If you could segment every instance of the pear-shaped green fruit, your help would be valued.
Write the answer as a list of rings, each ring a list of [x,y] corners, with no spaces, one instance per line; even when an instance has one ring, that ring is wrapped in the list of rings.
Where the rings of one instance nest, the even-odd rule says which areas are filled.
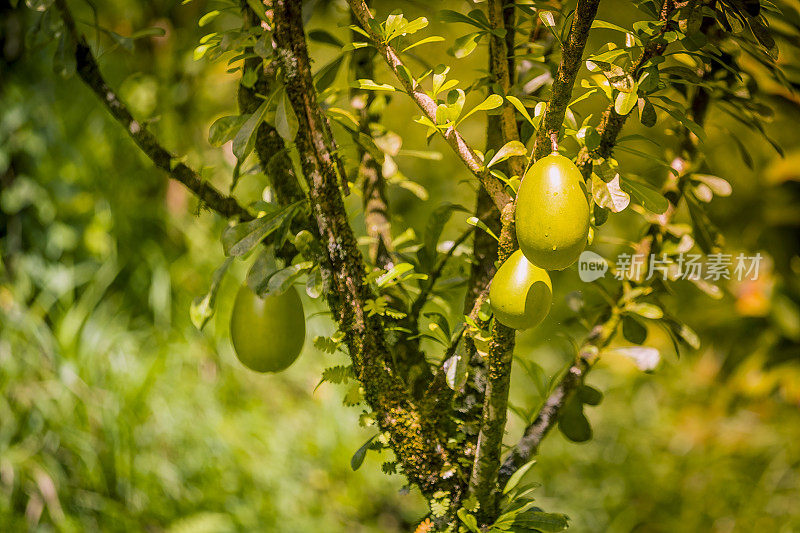
[[[496,319],[506,326],[516,329],[529,329],[539,324],[548,315],[552,300],[552,287],[550,277],[546,271],[529,262],[520,250],[516,250],[498,269],[492,281],[490,291],[490,303]]]
[[[560,270],[569,266],[577,260],[587,243],[590,215],[581,173],[573,162],[555,152],[550,155],[540,159],[527,171],[517,194],[515,219],[516,233],[520,248],[529,261],[546,270]]]
[[[231,337],[235,352],[241,363],[253,370],[260,372],[278,372],[288,368],[298,357],[305,341],[305,320],[302,303],[295,288],[291,287],[282,294],[271,295],[261,298],[244,284],[239,290],[236,296],[232,313],[230,327]]]

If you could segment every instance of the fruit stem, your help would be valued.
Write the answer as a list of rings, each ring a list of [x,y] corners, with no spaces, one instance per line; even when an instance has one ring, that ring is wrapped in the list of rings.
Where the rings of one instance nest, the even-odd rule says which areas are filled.
[[[550,136],[552,151],[554,154],[559,152],[558,151],[559,147],[558,142],[558,133],[556,132],[552,132]]]

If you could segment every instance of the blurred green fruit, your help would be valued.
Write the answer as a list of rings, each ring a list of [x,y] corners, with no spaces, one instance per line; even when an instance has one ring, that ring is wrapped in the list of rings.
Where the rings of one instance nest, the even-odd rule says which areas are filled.
[[[552,302],[552,285],[548,274],[545,270],[534,265],[527,260],[521,251],[517,250],[502,264],[493,278],[490,290],[490,303],[496,319],[506,326],[516,329],[528,329],[536,326],[547,316]]]
[[[236,296],[232,313],[230,326],[231,338],[237,358],[247,367],[258,372],[278,372],[288,368],[298,357],[305,341],[305,320],[302,303],[295,288],[291,287],[283,293],[260,298],[244,284],[239,290]]]
[[[518,192],[516,203],[516,233],[520,248],[530,262],[547,270],[562,270],[575,262],[586,246],[589,227],[589,207],[583,187],[583,177],[574,162],[556,153],[538,160],[526,173]]]

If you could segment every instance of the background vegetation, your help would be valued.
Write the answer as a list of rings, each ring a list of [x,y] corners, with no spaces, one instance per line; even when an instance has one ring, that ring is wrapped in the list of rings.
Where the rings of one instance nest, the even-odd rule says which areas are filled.
[[[315,390],[322,370],[347,358],[318,351],[310,340],[335,329],[319,305],[307,300],[309,338],[302,358],[286,374],[259,376],[235,361],[226,331],[231,299],[246,270],[238,266],[222,285],[216,318],[201,334],[188,320],[191,300],[204,292],[223,255],[218,238],[224,223],[198,207],[185,191],[154,168],[75,76],[62,79],[53,37],[32,32],[39,20],[32,9],[0,7],[0,253],[0,524],[5,530],[80,531],[408,531],[427,512],[418,493],[403,491],[403,477],[382,475],[379,465],[390,457],[367,454],[365,467],[352,472],[349,457],[373,434],[356,424],[361,408],[342,405],[343,388],[325,384]],[[654,328],[647,343],[660,348],[664,361],[654,373],[643,374],[626,358],[605,356],[588,381],[605,394],[602,405],[588,410],[595,438],[584,444],[569,443],[556,431],[545,442],[529,479],[543,482],[538,499],[550,510],[568,513],[575,531],[797,531],[800,527],[800,257],[798,253],[800,140],[796,126],[800,116],[797,94],[755,79],[775,113],[767,131],[786,151],[783,159],[762,139],[740,134],[733,119],[713,108],[706,123],[708,166],[733,184],[733,196],[715,200],[710,209],[731,253],[761,253],[768,259],[758,282],[725,284],[719,300],[688,287],[670,296],[671,306],[701,336],[701,349],[678,354],[663,331]],[[225,64],[194,60],[193,52],[205,29],[197,22],[210,8],[202,2],[112,0],[96,5],[97,31],[89,4],[73,3],[83,31],[101,44],[103,71],[139,118],[149,118],[161,141],[222,187],[234,164],[229,145],[220,151],[207,142],[208,127],[218,117],[236,113],[237,76],[225,73]],[[389,187],[397,226],[422,229],[433,208],[444,201],[472,204],[475,191],[466,171],[439,139],[427,147],[423,128],[408,119],[418,113],[405,98],[395,97],[385,113],[387,126],[402,135],[405,149],[439,151],[438,161],[397,157],[398,168],[410,182]],[[568,290],[556,291],[553,312],[540,328],[519,335],[511,399],[516,406],[540,402],[541,376],[526,374],[524,360],[537,361],[550,376],[567,361],[553,332],[567,312]],[[464,80],[487,63],[485,46],[460,62],[452,60],[444,43],[430,46],[428,62],[452,62],[453,76]],[[308,28],[323,27],[347,40],[346,13],[339,3],[315,2]],[[602,2],[599,18],[625,24],[636,15],[619,0]],[[243,178],[235,193],[244,203],[258,199],[265,182],[256,175]],[[643,176],[664,172],[649,160],[619,153],[620,164]],[[407,13],[427,16],[438,35],[449,31],[425,3],[407,2]],[[462,131],[480,147],[485,117],[474,115]],[[575,268],[560,273],[553,286],[580,287]],[[779,59],[791,80],[797,78],[800,59],[789,54]],[[311,54],[323,65],[337,50],[314,43]],[[445,231],[453,239],[465,229],[465,216],[454,217]],[[165,29],[163,36],[123,39],[151,26]],[[508,433],[517,437],[525,422],[513,418]],[[668,139],[671,131],[646,131],[656,141]],[[463,277],[465,265],[455,265],[449,277]],[[466,2],[449,2],[441,6],[463,11]],[[636,148],[656,153],[660,148],[644,142]],[[737,142],[742,141],[750,160],[743,160]],[[211,24],[226,27],[225,13]],[[625,217],[611,221],[623,232]]]

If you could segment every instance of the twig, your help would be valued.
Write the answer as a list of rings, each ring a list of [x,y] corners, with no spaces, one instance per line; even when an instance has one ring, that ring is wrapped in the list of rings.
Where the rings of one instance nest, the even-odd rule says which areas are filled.
[[[385,42],[375,32],[370,25],[370,21],[374,18],[363,0],[347,0],[361,27],[369,36],[373,44],[387,63],[390,69],[400,82],[405,90],[418,106],[429,120],[436,124],[437,103],[422,90],[421,86],[400,74],[400,69],[407,70],[393,48]],[[485,170],[482,163],[472,149],[455,129],[451,127],[442,134],[445,139],[457,155],[468,168],[479,180],[492,198],[496,206],[501,209],[511,201],[511,197],[505,190],[505,185]]]
[[[600,351],[609,343],[615,332],[620,321],[619,313],[612,312],[610,317],[595,327],[584,342],[575,361],[561,379],[556,388],[549,396],[540,410],[536,418],[526,429],[523,436],[513,449],[504,462],[499,473],[499,483],[502,487],[514,472],[528,461],[530,457],[536,453],[539,445],[548,432],[556,423],[563,407],[571,397],[575,390],[581,385],[586,374],[591,368],[598,356]]]
[[[121,101],[102,76],[99,67],[85,38],[79,34],[74,20],[65,0],[55,0],[55,4],[60,12],[65,28],[75,45],[75,55],[77,71],[81,79],[99,98],[112,115],[124,128],[133,140],[155,165],[168,173],[170,177],[185,185],[202,203],[226,218],[237,216],[242,220],[252,220],[252,215],[233,198],[224,195],[195,171],[183,163],[177,161],[177,157],[161,146],[153,134],[148,131],[144,125],[135,120],[127,108]]]

